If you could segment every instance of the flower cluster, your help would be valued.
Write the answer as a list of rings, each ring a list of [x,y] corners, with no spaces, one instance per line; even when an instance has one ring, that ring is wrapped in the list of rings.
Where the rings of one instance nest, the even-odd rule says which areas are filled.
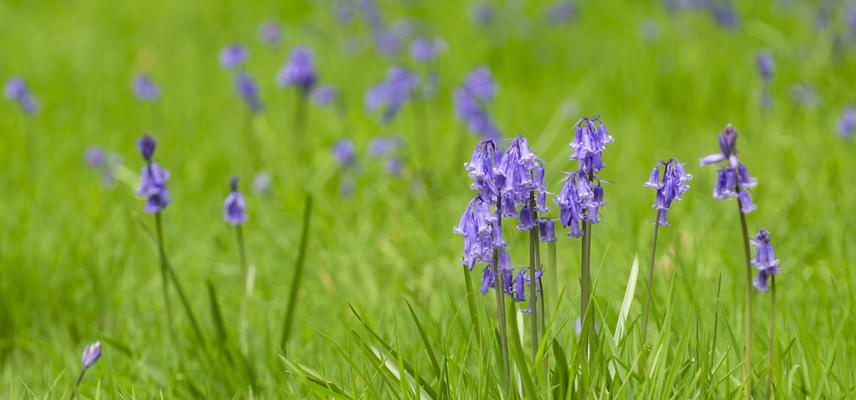
[[[140,185],[136,194],[148,198],[143,212],[151,214],[158,214],[170,204],[170,198],[166,183],[169,177],[169,173],[152,160],[156,145],[155,139],[148,135],[144,135],[138,142],[138,147],[142,156],[146,162],[146,166],[142,168],[140,176]]]
[[[496,85],[490,72],[486,67],[481,67],[468,74],[464,82],[454,93],[454,99],[456,116],[466,123],[470,132],[486,137],[498,137],[502,134],[494,124],[490,115],[484,106],[494,99],[497,90]]]
[[[643,186],[656,189],[656,201],[653,207],[658,210],[658,219],[657,223],[662,226],[668,226],[667,213],[673,201],[677,201],[682,199],[682,195],[689,189],[687,182],[692,179],[692,175],[685,172],[683,164],[674,158],[667,161],[660,161],[654,168],[649,179]],[[661,165],[663,168],[662,178],[660,171]]]
[[[720,152],[706,156],[700,159],[701,165],[716,164],[724,161],[728,161],[727,165],[719,170],[716,184],[714,188],[713,198],[724,199],[737,197],[743,214],[751,213],[756,207],[753,203],[747,190],[757,184],[756,179],[750,176],[746,168],[737,157],[736,145],[737,131],[729,123],[719,135]]]
[[[536,227],[535,212],[549,212],[546,206],[546,194],[544,182],[544,169],[541,161],[529,147],[526,139],[522,136],[517,136],[510,144],[503,155],[494,175],[502,197],[502,214],[507,217],[514,216],[519,216],[518,230],[529,230]],[[517,206],[520,206],[519,212]]]
[[[254,80],[246,73],[242,71],[238,71],[235,76],[235,84],[237,93],[245,102],[251,111],[254,113],[261,111],[264,107],[259,96],[259,92],[258,87]]]
[[[309,49],[304,47],[298,47],[292,51],[287,62],[278,73],[276,78],[278,85],[283,87],[292,86],[298,87],[304,95],[307,95],[315,85],[317,78],[314,62],[313,52]]]
[[[366,92],[365,99],[366,108],[370,111],[374,111],[384,108],[382,116],[382,121],[386,123],[392,120],[397,114],[400,109],[409,99],[414,89],[418,83],[418,79],[415,75],[403,68],[399,67],[392,67],[387,72],[386,79]]]
[[[156,101],[160,96],[160,88],[152,81],[148,75],[144,74],[137,74],[132,81],[132,88],[136,98],[141,101]]]
[[[7,83],[4,89],[4,95],[8,100],[16,102],[25,113],[29,115],[35,115],[39,109],[39,103],[29,90],[25,82],[20,78],[12,78]]]
[[[608,144],[613,143],[613,138],[609,135],[606,127],[599,117],[589,118],[584,117],[577,122],[573,139],[570,145],[573,151],[569,159],[578,161],[579,166],[576,172],[567,172],[563,187],[553,201],[560,209],[560,220],[563,226],[571,228],[568,235],[572,237],[581,237],[583,233],[581,226],[582,222],[599,223],[599,210],[604,204],[604,190],[596,174],[605,167],[602,158],[602,153]]]
[[[238,226],[242,224],[247,220],[246,207],[244,197],[238,190],[238,177],[237,176],[230,178],[230,192],[224,202],[224,218],[230,225]]]
[[[760,291],[768,291],[767,279],[771,276],[781,272],[778,266],[780,261],[775,257],[773,248],[770,243],[771,239],[770,234],[766,230],[762,228],[753,239],[753,243],[757,246],[756,255],[752,263],[759,271],[757,278],[753,285]]]
[[[438,39],[431,39],[419,38],[412,41],[410,49],[412,58],[417,61],[425,63],[432,62],[445,47],[445,42]]]

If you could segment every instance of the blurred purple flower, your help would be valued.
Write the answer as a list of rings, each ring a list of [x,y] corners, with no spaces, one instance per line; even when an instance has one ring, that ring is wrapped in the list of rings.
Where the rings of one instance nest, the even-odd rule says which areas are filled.
[[[230,179],[230,192],[224,202],[224,219],[230,224],[236,226],[243,224],[247,220],[246,207],[244,197],[238,190],[238,177],[236,175]]]
[[[15,76],[8,81],[4,89],[5,96],[8,100],[16,102],[25,113],[32,116],[36,114],[39,110],[39,103],[29,90],[29,89],[23,79]]]
[[[105,185],[112,185],[115,180],[115,170],[121,163],[121,157],[114,154],[109,154],[99,147],[94,145],[88,147],[85,152],[84,157],[86,164],[88,165],[100,173],[102,178],[102,183]]]
[[[400,176],[402,169],[402,163],[398,157],[393,156],[388,159],[386,163],[386,169],[391,175],[396,176]]]
[[[339,92],[337,88],[333,86],[320,86],[313,89],[311,95],[311,99],[317,104],[321,106],[326,106],[331,104],[335,102],[338,96]]]
[[[150,78],[147,74],[138,74],[133,78],[132,85],[133,91],[136,98],[141,101],[154,101],[158,99],[161,93],[160,89]]]
[[[392,67],[387,71],[387,75],[384,81],[367,91],[365,97],[365,102],[366,108],[370,111],[375,111],[383,107],[382,121],[385,123],[391,121],[397,114],[400,109],[411,96],[414,89],[418,83],[418,78],[407,70],[400,67]]]
[[[496,94],[497,88],[489,70],[485,67],[480,67],[469,73],[464,82],[454,93],[455,111],[458,118],[466,122],[470,132],[485,137],[499,137],[501,134],[493,122],[485,107],[486,103],[492,101]]]
[[[147,198],[147,202],[143,212],[151,214],[155,214],[160,212],[170,204],[170,198],[166,183],[169,178],[169,173],[152,160],[153,155],[156,143],[155,139],[145,134],[138,142],[138,146],[141,153],[147,164],[142,169],[140,175],[140,185],[136,194]]]
[[[438,39],[432,39],[418,38],[411,43],[411,56],[417,61],[426,63],[433,61],[436,57],[445,47],[445,42]]]
[[[757,54],[756,59],[756,64],[759,72],[763,79],[767,81],[771,80],[773,75],[775,66],[773,58],[770,52],[766,50],[762,50]]]
[[[849,28],[852,35],[856,36],[856,3],[851,3],[845,11],[844,17],[847,27]]]
[[[572,3],[568,1],[562,1],[560,0],[551,5],[546,11],[546,21],[553,24],[563,24],[569,22],[575,15],[577,11],[577,7]]]
[[[260,171],[254,176],[253,183],[252,187],[254,192],[258,194],[270,194],[271,179],[270,175],[264,171]]]
[[[752,264],[759,269],[759,273],[754,285],[760,291],[768,291],[767,278],[782,272],[779,266],[779,260],[775,257],[775,253],[770,243],[771,239],[769,234],[765,229],[761,229],[757,234],[753,240],[753,244],[757,247],[755,258],[752,260]]]
[[[279,44],[281,40],[281,29],[278,23],[272,21],[268,21],[261,24],[259,28],[259,35],[262,41],[267,44],[271,46],[275,46]]]
[[[237,44],[233,44],[223,49],[220,54],[220,62],[225,68],[232,69],[237,67],[245,62],[249,55],[248,51],[243,45]]]
[[[813,108],[819,105],[820,99],[817,94],[812,85],[808,83],[798,83],[790,86],[790,96],[792,100],[801,105],[806,107]]]
[[[842,115],[838,120],[838,131],[842,138],[848,139],[852,137],[854,132],[854,128],[856,128],[856,109],[852,106],[848,106]]]
[[[540,240],[544,242],[556,242],[555,229],[553,221],[547,218],[541,217],[538,221]]]
[[[355,162],[356,158],[356,152],[354,148],[353,143],[348,139],[342,139],[335,143],[332,149],[333,156],[342,167],[347,167],[351,165]]]
[[[98,360],[101,356],[101,345],[100,341],[97,341],[85,347],[82,354],[82,358],[81,362],[82,370],[85,371],[94,365]]]
[[[393,153],[402,145],[403,139],[399,136],[377,136],[369,143],[369,155],[373,157],[381,157]]]
[[[738,15],[733,6],[728,3],[710,1],[708,5],[711,16],[718,25],[727,29],[732,29],[737,28],[740,24],[740,20]]]
[[[146,134],[140,139],[139,139],[137,143],[140,153],[145,161],[151,162],[157,144],[156,140],[152,137]]]
[[[310,49],[303,47],[297,47],[292,51],[288,61],[282,68],[277,75],[277,82],[281,87],[294,86],[300,88],[303,94],[307,95],[316,84],[317,76],[313,59],[313,53]]]
[[[658,210],[658,219],[657,223],[662,226],[668,226],[667,213],[673,201],[678,201],[682,199],[682,195],[689,189],[687,182],[693,177],[684,171],[683,164],[674,158],[667,161],[660,161],[654,168],[649,179],[643,186],[656,189],[656,200],[653,207]],[[660,175],[660,169],[661,165],[664,169],[661,179]]]
[[[242,98],[253,113],[259,112],[263,109],[263,105],[259,96],[257,85],[249,75],[242,71],[238,71],[235,76],[235,82],[237,94]]]
[[[476,262],[491,262],[494,248],[493,243],[493,235],[496,230],[497,218],[491,213],[489,204],[477,195],[474,199],[470,201],[465,212],[462,216],[458,225],[454,228],[454,232],[464,236],[464,255],[461,263],[472,269]]]
[[[472,16],[473,20],[480,26],[487,26],[492,25],[495,19],[495,11],[492,5],[485,3],[480,3],[473,8]]]

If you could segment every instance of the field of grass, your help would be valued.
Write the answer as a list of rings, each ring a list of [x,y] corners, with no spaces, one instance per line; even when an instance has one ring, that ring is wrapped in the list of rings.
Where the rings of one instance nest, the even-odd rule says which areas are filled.
[[[446,47],[430,65],[415,62],[406,47],[398,57],[378,53],[360,1],[0,1],[0,82],[21,76],[41,105],[37,114],[28,117],[13,101],[0,101],[0,228],[0,398],[69,398],[75,391],[83,346],[101,340],[102,355],[80,384],[77,398],[734,398],[743,396],[745,263],[737,201],[712,199],[717,168],[699,166],[698,158],[718,151],[717,134],[730,122],[739,131],[739,158],[759,181],[752,194],[758,209],[747,215],[749,231],[770,230],[783,273],[777,276],[775,342],[768,340],[770,293],[754,292],[753,397],[764,398],[767,373],[772,369],[772,395],[777,398],[856,398],[855,246],[856,146],[838,134],[837,120],[856,99],[856,36],[847,24],[848,3],[789,1],[736,2],[737,26],[718,25],[705,5],[671,10],[661,2],[579,1],[569,23],[545,23],[546,2],[511,0],[495,4],[493,22],[481,26],[473,20],[475,1],[377,1],[384,26],[411,26],[404,46],[414,37],[442,38]],[[512,384],[506,395],[497,336],[494,292],[475,293],[473,314],[460,261],[464,239],[451,232],[473,195],[464,165],[479,140],[454,113],[453,92],[471,70],[487,65],[499,88],[489,110],[506,143],[517,134],[524,135],[545,165],[547,191],[560,192],[564,171],[577,168],[568,158],[576,120],[599,114],[616,140],[604,151],[606,204],[592,233],[593,317],[599,328],[586,357],[573,326],[580,313],[580,241],[557,230],[557,281],[544,281],[550,328],[538,361],[531,360],[528,318],[518,302],[511,314]],[[145,164],[135,145],[144,132],[158,139],[155,161],[170,172],[171,204],[162,213],[164,244],[175,279],[187,294],[189,314],[170,282],[173,328],[169,327],[152,215],[142,212],[145,200],[135,194],[139,171]],[[691,188],[669,213],[671,226],[660,228],[647,341],[641,327],[652,228],[654,191],[642,186],[656,161],[674,157],[686,162]],[[437,93],[423,100],[409,100],[389,124],[364,107],[365,92],[397,64],[421,76],[436,73]],[[340,98],[332,107],[306,103],[303,134],[294,128],[299,91],[274,84],[277,72],[297,45],[313,49],[320,84],[337,86]],[[253,115],[234,91],[233,72],[219,65],[220,50],[232,43],[244,43],[250,54],[244,68],[258,83],[264,110]],[[249,218],[242,228],[253,288],[248,296],[234,228],[222,219],[230,176],[240,176]],[[391,174],[368,152],[373,137],[401,134],[401,176]],[[286,346],[281,343],[309,196],[312,200],[305,260],[294,304],[294,322]],[[122,158],[114,185],[105,185],[83,156],[93,144]],[[528,265],[528,235],[509,221],[504,233],[514,267]],[[137,73],[148,73],[163,91],[155,103],[135,100],[130,83]],[[346,168],[339,164],[330,149],[344,137],[354,142],[357,160]],[[267,20],[282,25],[282,42],[271,47],[259,39],[259,26]],[[756,68],[756,54],[765,48],[775,59],[774,77],[766,84]],[[251,191],[253,177],[262,170],[272,177],[268,193]],[[350,19],[337,16],[343,4],[352,6]],[[816,22],[819,6],[829,20],[824,26]],[[478,290],[482,266],[471,275]],[[772,103],[761,102],[767,89]]]

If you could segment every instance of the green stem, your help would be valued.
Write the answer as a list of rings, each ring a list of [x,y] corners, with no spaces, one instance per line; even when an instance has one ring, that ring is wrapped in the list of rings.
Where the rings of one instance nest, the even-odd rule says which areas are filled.
[[[311,195],[307,195],[304,211],[301,238],[291,287],[285,317],[283,323],[283,329],[279,347],[284,351],[290,336],[296,302],[305,261],[312,204],[312,199]]]
[[[555,309],[558,305],[558,298],[560,291],[557,268],[556,247],[556,241],[547,243],[548,256],[547,259],[547,268],[550,272],[550,279],[547,280],[551,283],[552,292],[551,309]]]
[[[746,276],[747,284],[746,288],[745,321],[745,349],[743,369],[744,381],[744,393],[747,400],[752,398],[752,382],[753,380],[752,371],[752,290],[753,286],[752,281],[751,256],[749,240],[749,236],[745,214],[742,211],[741,203],[739,197],[737,202],[743,237]]]
[[[250,292],[250,276],[246,257],[245,246],[242,230],[242,226],[240,224],[235,226],[236,231],[236,235],[239,251],[240,264],[244,278],[244,294],[241,307],[240,326],[240,338],[243,349],[246,353],[248,350],[248,337],[249,323],[248,310],[251,293]]]
[[[169,289],[168,284],[169,280],[168,263],[164,245],[161,213],[155,213],[155,220],[159,260],[162,282],[162,292],[165,304],[167,315],[169,331],[171,340],[175,340],[172,309],[169,297]]]
[[[500,258],[499,249],[493,249],[493,265],[492,265],[495,283],[495,291],[497,306],[497,316],[498,320],[501,352],[503,367],[503,377],[504,387],[506,398],[510,390],[510,367],[508,346],[507,333],[507,317],[505,307],[504,291],[505,285],[504,280],[504,276],[499,269]],[[501,232],[502,228],[502,217],[501,213],[502,205],[502,200],[501,196],[497,196],[496,216],[499,231]]]
[[[479,345],[482,341],[482,334],[480,326],[478,310],[475,301],[475,297],[472,283],[471,272],[467,265],[462,264],[462,268],[464,273],[467,298],[468,305],[473,325]]]
[[[82,369],[76,381],[74,390],[72,392],[70,398],[70,400],[74,399],[78,391],[86,370]]]
[[[647,328],[649,317],[649,309],[652,296],[654,267],[657,241],[659,226],[659,217],[662,210],[657,210],[654,225],[651,248],[649,262],[646,297],[644,306],[643,317],[643,327],[642,332],[643,338],[643,342],[645,342],[647,335]]]
[[[583,235],[581,243],[581,276],[580,280],[581,288],[581,304],[582,344],[582,351],[585,353],[588,346],[589,334],[588,324],[586,316],[589,306],[591,293],[590,260],[591,226],[590,222],[583,220]]]
[[[775,338],[775,325],[776,293],[775,275],[771,275],[771,294],[769,330],[768,359],[768,371],[766,389],[766,398],[771,400],[772,390],[772,379],[774,360]]]
[[[538,238],[538,231],[537,225],[529,230],[530,241],[530,260],[528,273],[529,277],[529,294],[528,303],[531,325],[531,346],[533,359],[537,356],[539,336],[538,301],[537,284],[536,272],[538,267],[536,263],[536,250]],[[535,219],[535,212],[534,208],[535,204],[534,198],[534,194],[530,191],[530,209],[533,216],[533,222]]]

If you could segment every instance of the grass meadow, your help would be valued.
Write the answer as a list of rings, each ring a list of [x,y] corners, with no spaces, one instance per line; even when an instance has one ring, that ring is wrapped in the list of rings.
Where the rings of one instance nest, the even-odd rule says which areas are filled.
[[[839,132],[839,120],[856,98],[856,35],[848,24],[849,2],[739,1],[731,5],[735,21],[716,19],[723,2],[576,1],[567,22],[549,18],[550,2],[515,0],[490,3],[444,0],[376,1],[382,26],[399,36],[403,49],[392,56],[380,52],[366,1],[0,1],[0,82],[21,77],[40,105],[34,115],[4,98],[0,104],[0,399],[298,398],[375,399],[566,398],[716,399],[745,397],[745,261],[737,201],[713,199],[717,168],[699,166],[699,158],[718,151],[717,136],[729,122],[737,129],[740,160],[759,182],[751,191],[757,210],[746,215],[749,231],[770,230],[782,272],[776,278],[775,340],[769,341],[771,292],[753,291],[751,398],[856,398],[855,286],[856,146]],[[471,70],[488,67],[496,84],[496,96],[486,107],[505,144],[520,133],[543,162],[551,218],[560,217],[552,198],[577,162],[569,160],[576,122],[599,114],[615,141],[603,152],[605,201],[590,237],[592,295],[588,319],[599,327],[587,346],[574,331],[581,304],[581,243],[556,222],[556,267],[542,278],[547,320],[534,360],[525,303],[507,303],[511,380],[504,384],[495,292],[479,293],[483,263],[473,268],[471,297],[461,264],[463,238],[452,231],[474,194],[465,167],[480,140],[456,114],[454,94]],[[673,157],[685,162],[690,188],[669,210],[669,226],[659,228],[648,334],[643,340],[642,320],[656,193],[643,185],[656,161]],[[136,142],[145,133],[157,138],[156,163],[169,171],[170,205],[159,215],[171,276],[162,277],[155,220],[136,191],[143,161]],[[385,79],[391,66],[401,66],[433,87],[409,98],[390,121],[366,108],[366,91]],[[303,98],[298,88],[277,86],[276,75],[298,45],[313,50],[318,84],[337,87],[337,100],[325,106]],[[233,71],[220,65],[221,50],[232,43],[242,43],[250,54],[240,68],[255,80],[263,109],[253,113],[236,93]],[[248,218],[241,228],[247,261],[242,265],[235,227],[223,220],[231,176],[239,176]],[[513,266],[529,265],[528,234],[514,229],[516,219],[506,222],[504,236]],[[413,60],[409,46],[418,37],[442,39],[439,54],[429,63]],[[154,102],[135,99],[131,80],[146,73],[162,91]],[[110,183],[86,162],[85,152],[94,145],[111,155]],[[83,347],[100,340],[102,355],[77,385]],[[391,155],[373,157],[371,142],[380,135],[401,137]],[[267,44],[258,33],[266,20],[281,26],[281,40]],[[760,75],[755,58],[765,50],[776,63],[771,79]],[[348,139],[356,152],[344,165],[333,147]],[[261,171],[271,179],[264,191],[252,189]],[[400,163],[400,171],[389,171],[390,156]],[[182,304],[174,282],[180,283],[187,302]],[[166,312],[164,286],[173,305]],[[293,318],[285,339],[286,314]]]

